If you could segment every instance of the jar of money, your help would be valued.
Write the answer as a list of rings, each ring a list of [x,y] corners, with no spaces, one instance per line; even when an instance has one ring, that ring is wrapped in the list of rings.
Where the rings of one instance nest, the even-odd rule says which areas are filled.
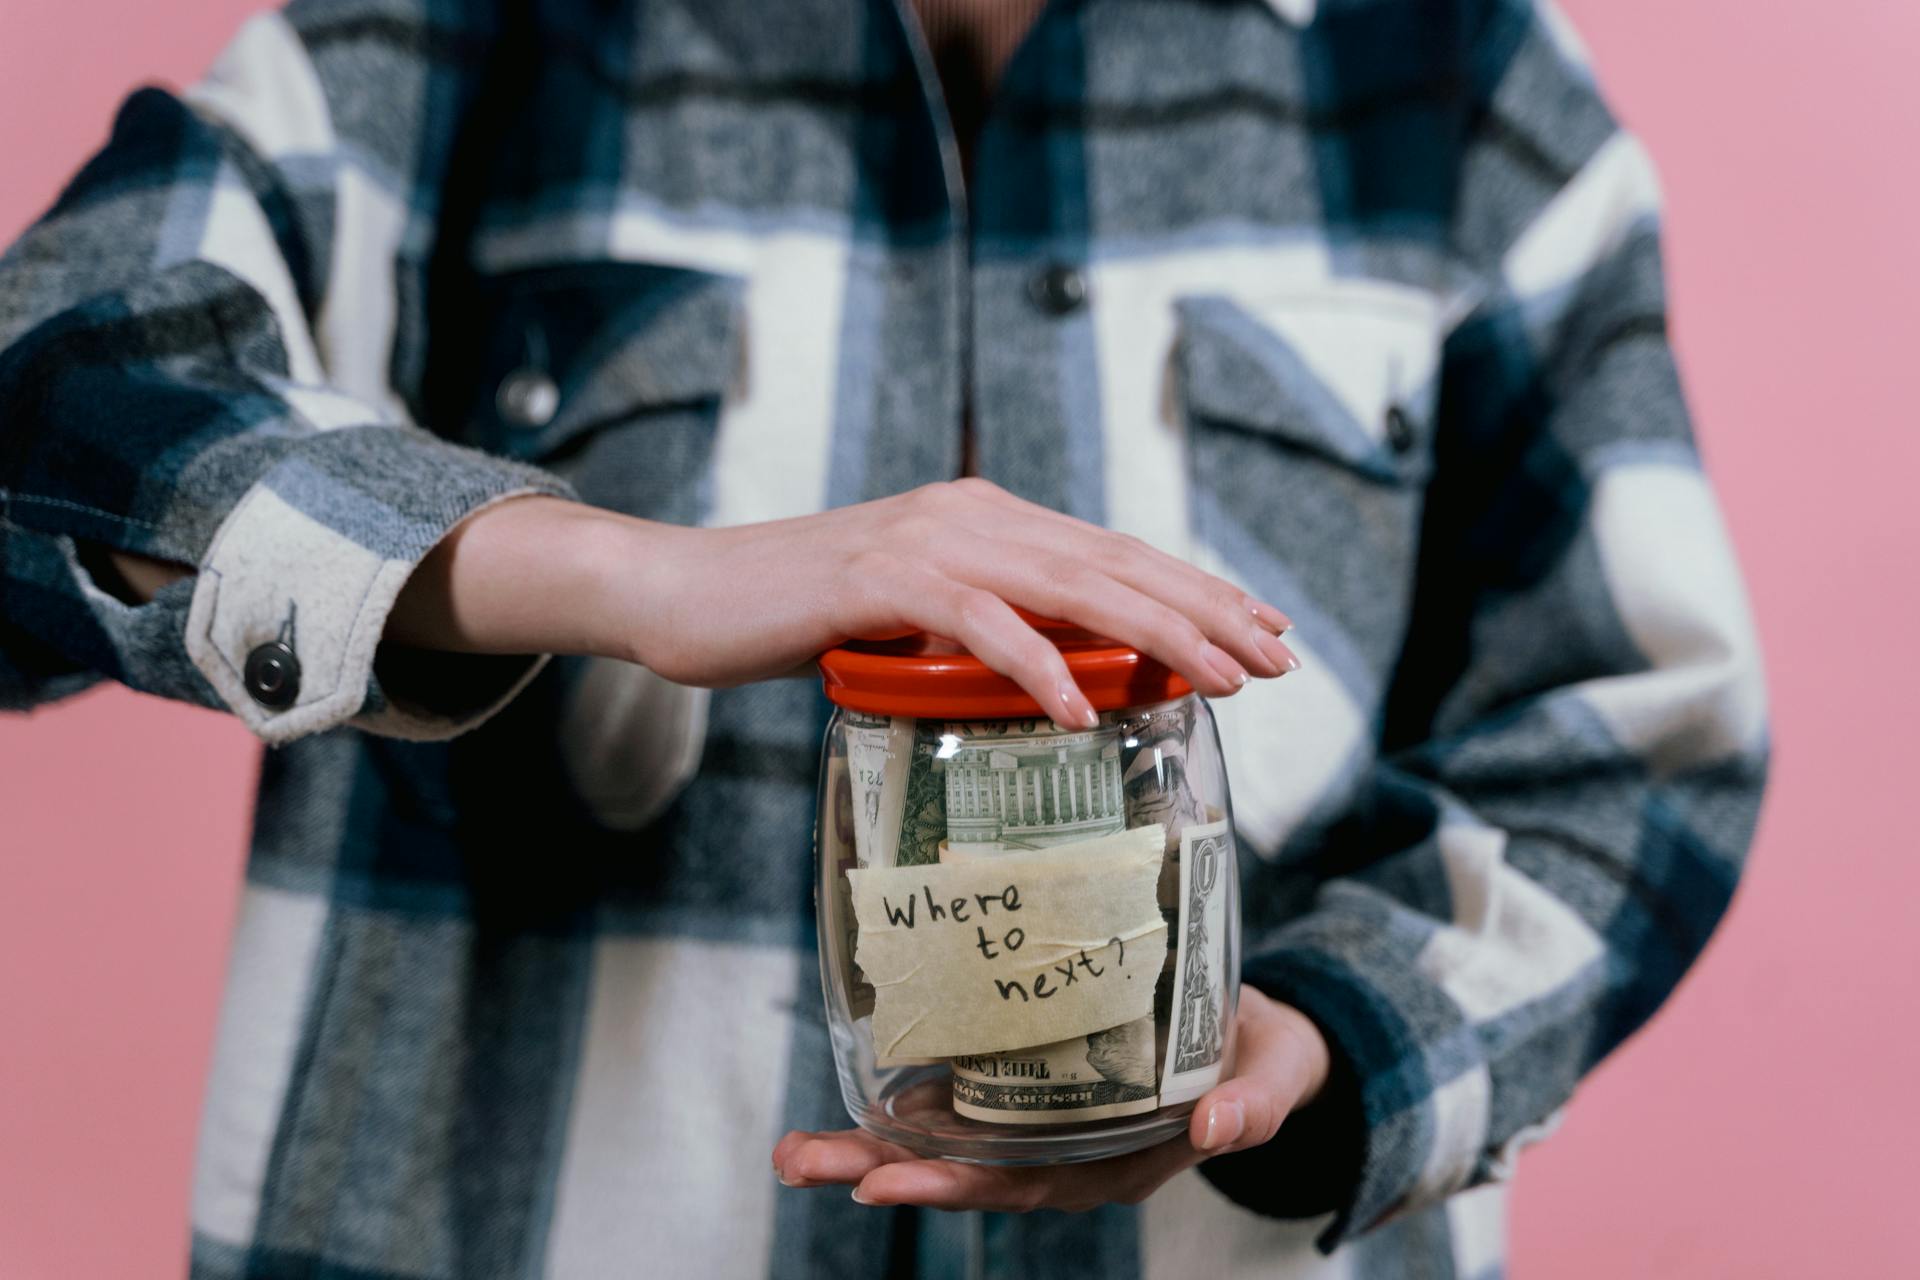
[[[1227,780],[1211,712],[1179,675],[1132,649],[1078,630],[1042,623],[1099,716],[1092,729],[1055,726],[1019,687],[948,643],[923,635],[834,649],[819,662],[834,712],[826,734],[819,787],[817,911],[825,1002],[844,1100],[854,1121],[871,1133],[925,1154],[998,1164],[1061,1163],[1120,1155],[1180,1135],[1196,1101],[1232,1064],[1239,961],[1238,881]]]

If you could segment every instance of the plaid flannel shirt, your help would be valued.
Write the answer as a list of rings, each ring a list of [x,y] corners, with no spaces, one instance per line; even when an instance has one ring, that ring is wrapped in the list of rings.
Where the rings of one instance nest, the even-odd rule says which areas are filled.
[[[1655,187],[1645,154],[1608,114],[1562,21],[1523,0],[1059,0],[1006,68],[965,192],[927,55],[910,20],[886,0],[299,0],[249,22],[201,86],[132,95],[102,149],[0,266],[0,703],[27,706],[104,678],[238,714],[269,750],[192,1196],[194,1276],[486,1277],[655,1275],[1490,1276],[1502,1269],[1503,1180],[1591,1066],[1652,1014],[1705,942],[1734,890],[1765,771],[1764,695],[1739,577],[1693,446],[1666,334]],[[1287,608],[1306,667],[1218,705],[1245,857],[1248,980],[1313,1015],[1335,1048],[1339,1085],[1268,1148],[1207,1163],[1139,1206],[1006,1217],[860,1208],[840,1193],[780,1189],[765,1162],[783,1129],[843,1126],[812,956],[810,829],[822,697],[800,681],[700,694],[615,662],[452,657],[380,646],[385,616],[413,564],[457,520],[512,493],[552,491],[659,520],[716,525],[806,513],[954,476],[969,413],[980,473],[1037,502],[1141,536]],[[199,566],[137,608],[95,580],[103,546]],[[261,652],[297,661],[298,683],[256,671]]]

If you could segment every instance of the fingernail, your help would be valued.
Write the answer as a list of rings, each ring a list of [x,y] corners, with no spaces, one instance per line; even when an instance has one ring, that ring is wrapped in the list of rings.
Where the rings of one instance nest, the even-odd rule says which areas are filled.
[[[799,1188],[808,1185],[806,1180],[789,1178],[784,1172],[777,1174],[779,1182],[784,1186],[791,1188]]]
[[[1248,675],[1244,668],[1231,656],[1217,646],[1209,642],[1202,647],[1201,655],[1206,665],[1223,680],[1237,688],[1247,683]]]
[[[1273,674],[1277,676],[1300,669],[1300,661],[1290,648],[1277,637],[1255,628],[1255,644],[1260,652],[1274,667]]]
[[[1066,729],[1076,728],[1091,729],[1098,725],[1098,715],[1085,698],[1075,686],[1068,684],[1062,684],[1058,691],[1069,717],[1069,722],[1060,726]]]
[[[1284,674],[1286,669],[1274,651],[1275,637],[1256,623],[1251,629],[1251,644],[1261,669],[1260,675],[1271,678]]]
[[[1204,1150],[1217,1150],[1235,1142],[1243,1134],[1245,1121],[1243,1104],[1237,1101],[1215,1103],[1209,1110],[1206,1131],[1200,1147]]]
[[[1245,605],[1256,620],[1270,633],[1281,634],[1292,626],[1291,620],[1283,612],[1271,605],[1248,596],[1244,601]]]
[[[873,1201],[869,1200],[862,1196],[860,1187],[857,1185],[851,1190],[851,1197],[854,1202],[863,1205],[874,1205]]]

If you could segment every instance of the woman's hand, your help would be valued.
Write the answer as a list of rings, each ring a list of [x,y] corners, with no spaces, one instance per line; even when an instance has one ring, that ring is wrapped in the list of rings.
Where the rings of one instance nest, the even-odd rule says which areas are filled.
[[[1205,696],[1229,696],[1252,676],[1275,677],[1299,665],[1279,635],[1290,624],[1278,610],[1148,545],[1020,500],[984,480],[966,479],[806,517],[713,530],[658,524],[542,496],[516,499],[482,511],[461,525],[421,564],[396,605],[385,637],[403,644],[480,652],[585,652],[635,661],[680,684],[727,686],[791,673],[848,638],[884,638],[922,630],[952,639],[1024,688],[1061,726],[1086,727],[1095,716],[1057,650],[1014,612],[1014,605],[1128,643],[1182,674]]]
[[[1176,1174],[1212,1156],[1259,1146],[1273,1139],[1286,1115],[1312,1101],[1326,1081],[1330,1052],[1316,1026],[1301,1013],[1250,988],[1242,988],[1239,1007],[1236,1074],[1199,1099],[1186,1135],[1149,1149],[1108,1160],[1050,1167],[1000,1168],[926,1158],[857,1130],[820,1134],[790,1133],[773,1149],[775,1174],[789,1187],[852,1185],[854,1200],[871,1205],[911,1204],[941,1209],[1016,1212],[1038,1209],[1086,1210],[1107,1203],[1139,1203]]]

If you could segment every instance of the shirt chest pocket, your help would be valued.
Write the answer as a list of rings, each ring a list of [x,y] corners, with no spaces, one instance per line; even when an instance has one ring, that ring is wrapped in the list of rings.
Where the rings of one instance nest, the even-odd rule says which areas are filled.
[[[540,267],[492,278],[482,288],[482,333],[468,419],[471,444],[540,465],[571,482],[586,502],[638,516],[684,524],[699,524],[721,407],[741,383],[743,282],[740,278],[689,269],[642,263],[597,262]]]
[[[1358,285],[1303,290],[1250,300],[1213,295],[1178,300],[1175,366],[1180,399],[1190,427],[1202,432],[1232,432],[1261,441],[1307,465],[1321,465],[1385,487],[1424,481],[1431,461],[1431,428],[1439,338],[1439,307],[1410,294]]]

